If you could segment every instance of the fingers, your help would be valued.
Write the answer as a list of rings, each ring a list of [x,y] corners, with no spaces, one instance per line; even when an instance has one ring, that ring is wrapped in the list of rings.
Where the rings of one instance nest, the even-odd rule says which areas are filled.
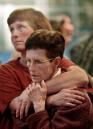
[[[82,101],[85,100],[85,93],[75,89],[64,89],[59,92],[61,93],[62,91],[62,95],[64,93],[65,95],[66,93],[68,97],[69,96],[72,95],[74,98],[82,100]]]
[[[23,115],[27,116],[31,103],[32,100],[35,101],[37,100],[37,102],[39,98],[40,100],[42,95],[42,98],[47,97],[45,96],[47,92],[47,90],[46,85],[44,81],[42,81],[41,84],[37,83],[33,83],[26,88],[25,91],[24,90],[20,96],[17,107],[16,112],[16,117],[18,118],[19,117],[21,119],[25,116]],[[31,98],[30,99],[30,100],[27,99]],[[35,97],[38,96],[40,97]]]
[[[16,118],[20,118],[21,119],[25,116],[26,117],[28,113],[29,109],[31,105],[31,101],[29,99],[27,100],[23,100],[19,98],[16,110]]]
[[[74,100],[75,98],[76,103],[78,101],[84,102],[85,101],[85,97],[78,95],[74,95],[74,94],[71,96],[70,94],[69,97],[72,97]]]
[[[82,92],[77,90],[66,90],[61,92],[63,92],[62,95],[63,93],[65,97],[69,99],[68,100],[76,104],[80,104],[84,102],[85,100],[85,93]]]
[[[41,82],[41,87],[45,87],[46,89],[46,84],[43,79]]]
[[[25,110],[25,118],[27,115],[30,107],[30,103],[27,103]]]
[[[74,107],[78,105],[82,104],[82,101],[81,101],[74,99],[69,99],[71,100],[66,100],[64,104],[64,107]]]
[[[45,81],[44,83],[44,79],[41,83],[41,90],[43,99],[45,100],[47,96],[47,87]]]
[[[83,97],[85,96],[85,93],[76,89],[74,90],[73,88],[70,92],[73,94],[79,95]]]
[[[27,115],[30,107],[30,103],[29,103],[22,101],[21,101],[16,111],[16,117],[22,119],[24,116],[24,114],[26,118]]]
[[[18,102],[18,103],[16,111],[16,118],[20,117],[20,111],[21,103],[22,103],[20,99]]]
[[[65,102],[67,103],[63,106],[66,107],[75,107],[76,105],[76,104],[68,102]]]
[[[77,99],[73,99],[72,102],[73,103],[77,105],[82,104],[84,102]]]
[[[75,105],[75,106],[83,103],[83,102],[77,99],[71,98],[67,98],[66,101],[66,103],[69,103]]]
[[[84,103],[85,99],[86,101],[85,97],[85,93],[83,93],[80,91],[69,89],[64,89],[62,90],[58,93],[49,97],[47,102],[53,105],[59,106],[63,106],[61,105],[66,106],[72,107],[83,103]]]
[[[22,102],[20,109],[20,119],[22,119],[24,115],[27,102]]]

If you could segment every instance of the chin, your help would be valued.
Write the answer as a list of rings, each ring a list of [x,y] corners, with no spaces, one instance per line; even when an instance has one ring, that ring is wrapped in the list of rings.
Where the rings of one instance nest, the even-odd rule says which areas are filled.
[[[26,49],[24,48],[16,48],[17,51],[22,52]]]
[[[32,79],[32,81],[36,83],[40,83],[42,81],[40,80]]]

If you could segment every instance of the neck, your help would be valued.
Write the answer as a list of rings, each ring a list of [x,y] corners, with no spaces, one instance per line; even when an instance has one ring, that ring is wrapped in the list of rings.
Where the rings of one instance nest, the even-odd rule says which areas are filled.
[[[20,65],[21,64],[26,67],[27,67],[26,60],[25,53],[21,53],[20,61]]]

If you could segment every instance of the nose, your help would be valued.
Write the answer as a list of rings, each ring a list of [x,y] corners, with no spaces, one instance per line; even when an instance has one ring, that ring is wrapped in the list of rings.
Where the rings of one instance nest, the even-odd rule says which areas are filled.
[[[74,31],[74,28],[73,24],[70,24],[68,28],[69,31]]]
[[[19,33],[17,29],[14,29],[11,34],[13,38],[14,37],[16,37],[20,34]]]
[[[30,71],[34,72],[36,68],[34,62],[27,62],[27,66],[29,70]]]

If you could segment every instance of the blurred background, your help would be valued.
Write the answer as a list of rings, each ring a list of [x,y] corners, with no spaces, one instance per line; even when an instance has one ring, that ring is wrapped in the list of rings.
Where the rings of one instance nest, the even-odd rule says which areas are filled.
[[[65,13],[69,14],[72,18],[74,26],[75,26],[75,30],[73,38],[73,41],[68,46],[66,51],[69,57],[70,54],[69,51],[73,45],[77,44],[77,43],[85,38],[92,29],[93,19],[93,0],[18,0],[0,0],[0,60],[2,63],[6,63],[11,57],[11,54],[14,48],[13,48],[10,37],[10,33],[7,24],[7,18],[10,13],[17,8],[30,7],[37,9],[41,11],[47,16],[49,20],[54,19],[60,20],[58,18],[64,13]]]

